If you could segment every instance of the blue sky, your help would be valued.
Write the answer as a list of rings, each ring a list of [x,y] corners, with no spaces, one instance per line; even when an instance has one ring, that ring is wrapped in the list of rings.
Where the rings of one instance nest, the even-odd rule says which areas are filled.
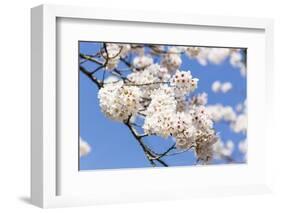
[[[86,156],[80,157],[80,170],[108,169],[123,168],[132,168],[151,167],[150,163],[146,159],[142,150],[128,130],[126,126],[121,123],[110,120],[100,111],[97,95],[98,89],[81,71],[79,74],[79,121],[80,137],[89,143],[91,147],[91,152]],[[242,77],[238,69],[231,66],[228,60],[219,65],[208,64],[207,66],[202,66],[195,60],[191,60],[186,56],[182,57],[183,62],[180,68],[182,70],[190,70],[193,76],[200,79],[196,93],[206,92],[208,95],[208,104],[213,104],[220,103],[224,105],[229,105],[234,107],[239,103],[244,102],[246,95],[246,78]],[[179,166],[194,165],[196,160],[192,151],[173,156],[162,158],[170,166]],[[232,132],[227,124],[221,122],[215,124],[216,131],[219,132],[223,141],[232,140],[236,144],[240,141],[245,138],[245,135]],[[159,152],[164,151],[174,142],[170,139],[164,139],[155,136],[145,137],[145,143],[149,145],[152,149]],[[228,81],[232,83],[233,89],[226,93],[214,93],[211,89],[211,84],[217,80],[223,82]],[[94,54],[99,50],[101,43],[93,42],[79,42],[80,53],[89,54]],[[243,161],[244,156],[241,154],[236,146],[232,155],[232,158],[239,162]],[[82,64],[88,70],[92,70],[97,66],[89,61]],[[224,163],[224,161],[216,160],[212,163],[219,164]],[[96,75],[101,75],[101,71]]]

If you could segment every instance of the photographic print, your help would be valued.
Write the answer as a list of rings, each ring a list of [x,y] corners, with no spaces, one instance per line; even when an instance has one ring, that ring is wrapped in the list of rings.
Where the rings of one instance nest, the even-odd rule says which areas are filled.
[[[185,45],[159,44],[120,43],[101,41],[78,41],[79,51],[77,55],[79,62],[78,74],[79,86],[79,138],[78,142],[79,150],[79,170],[139,168],[210,165],[247,163],[247,49],[238,47],[218,47],[196,46],[192,44]]]

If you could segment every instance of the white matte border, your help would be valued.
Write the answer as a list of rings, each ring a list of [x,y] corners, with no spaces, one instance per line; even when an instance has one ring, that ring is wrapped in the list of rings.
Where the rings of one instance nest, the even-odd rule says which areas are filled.
[[[55,6],[43,6],[33,9],[33,20],[39,19],[33,23],[32,33],[34,38],[39,39],[34,42],[32,68],[32,72],[34,77],[34,81],[42,80],[43,86],[34,84],[34,89],[38,89],[38,94],[42,94],[44,100],[37,100],[35,95],[32,96],[32,102],[35,108],[42,109],[43,118],[34,121],[38,128],[42,128],[42,134],[32,134],[32,144],[34,151],[32,154],[32,175],[33,179],[32,186],[32,202],[37,205],[44,207],[58,206],[62,205],[66,206],[99,203],[115,202],[138,201],[142,200],[145,196],[136,194],[128,198],[129,195],[125,196],[120,196],[116,200],[117,192],[110,197],[87,196],[56,196],[56,160],[55,156],[56,150],[56,114],[55,110],[56,102],[56,84],[55,66],[56,56],[55,52],[56,44],[55,38],[56,26],[56,17],[65,17],[108,20],[115,19],[117,20],[160,23],[165,26],[165,23],[188,24],[204,26],[220,26],[257,29],[261,30],[265,30],[267,40],[262,42],[266,45],[262,58],[266,55],[266,64],[263,65],[261,76],[266,77],[267,83],[272,77],[272,22],[266,19],[238,18],[207,16],[193,16],[182,14],[168,14],[154,13],[135,11],[108,11],[105,13],[99,8],[95,8]],[[179,198],[178,196],[172,196],[172,191],[179,194],[181,198],[196,195],[207,195],[219,193],[220,195],[232,193],[232,194],[252,192],[261,192],[261,189],[268,189],[268,185],[264,177],[270,173],[266,172],[261,178],[256,179],[259,187],[255,185],[238,185],[215,187],[217,186],[202,189],[198,187],[188,193],[184,190],[175,188],[171,189],[167,188],[165,190],[169,191],[170,197]],[[259,95],[263,96],[267,91],[267,97],[270,97],[270,91],[273,87],[272,84],[267,84],[267,90],[265,92],[265,81],[260,83],[260,91]],[[150,196],[144,198],[150,200],[157,199],[169,199],[168,196],[160,196],[157,198]],[[270,118],[266,117],[267,121],[266,125],[267,133],[271,132]],[[264,103],[258,110],[271,108],[269,103],[266,107]],[[42,72],[42,76],[35,76],[36,68],[38,72]],[[264,161],[262,168],[268,167],[268,162]],[[205,167],[205,170],[212,170],[216,167]],[[267,136],[265,139],[267,147],[269,141]],[[35,61],[35,54],[40,60]],[[169,171],[169,175],[173,174],[168,170],[161,171]],[[272,104],[272,99],[268,98],[268,99]],[[37,146],[35,140],[37,135]],[[38,112],[33,114],[38,116]],[[37,151],[39,155],[34,154]],[[156,169],[154,172],[159,173]],[[148,42],[144,40],[140,42]],[[195,168],[199,171],[203,170]],[[39,42],[42,38],[42,43]]]

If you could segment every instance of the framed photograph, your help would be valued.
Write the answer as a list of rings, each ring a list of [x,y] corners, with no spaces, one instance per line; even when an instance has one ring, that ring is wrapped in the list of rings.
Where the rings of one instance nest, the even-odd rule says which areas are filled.
[[[137,202],[149,200],[182,199],[197,196],[210,196],[235,195],[270,192],[271,173],[269,167],[270,160],[267,148],[271,142],[272,120],[272,98],[271,94],[273,73],[273,20],[266,19],[205,16],[198,16],[183,14],[169,14],[158,12],[106,10],[95,8],[43,5],[31,10],[32,18],[32,100],[31,195],[32,203],[41,207],[69,206],[124,202]]]

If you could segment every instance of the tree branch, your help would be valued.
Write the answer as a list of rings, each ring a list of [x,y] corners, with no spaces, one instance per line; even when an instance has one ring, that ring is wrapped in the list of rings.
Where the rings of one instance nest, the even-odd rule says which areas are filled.
[[[136,131],[131,125],[129,121],[130,119],[123,123],[128,127],[130,131],[133,135],[143,150],[146,156],[146,157],[153,166],[157,166],[156,165],[154,161],[155,160],[165,167],[169,167],[168,166],[164,161],[160,159],[160,157],[145,144],[142,140],[143,137],[136,132]]]
[[[95,77],[82,66],[80,66],[80,71],[83,73],[92,80],[92,83],[93,81],[98,88],[99,90],[102,86],[98,79]]]
[[[95,63],[101,65],[105,65],[103,63],[95,59],[90,56],[88,56],[84,54],[80,53],[79,56],[82,58]]]

